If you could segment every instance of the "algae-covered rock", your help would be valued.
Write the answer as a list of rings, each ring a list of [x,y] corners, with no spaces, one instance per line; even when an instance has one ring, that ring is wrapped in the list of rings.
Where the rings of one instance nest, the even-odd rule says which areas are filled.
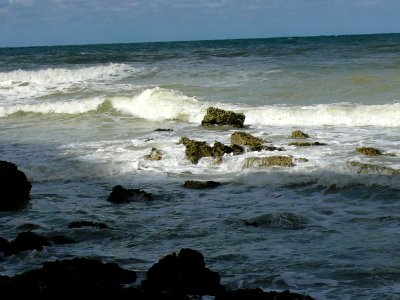
[[[292,146],[304,147],[315,146],[323,146],[327,145],[326,143],[314,142],[291,142],[287,145]]]
[[[230,140],[232,145],[235,144],[239,145],[252,146],[258,146],[266,142],[267,141],[261,138],[257,137],[256,137],[248,133],[241,131],[237,131],[232,134]]]
[[[213,125],[226,125],[241,128],[245,127],[244,126],[245,115],[242,113],[234,113],[236,112],[221,109],[212,107],[209,107],[201,123],[202,126]]]
[[[293,156],[271,156],[269,157],[250,157],[245,159],[243,168],[251,168],[270,167],[277,166],[290,167],[294,166],[293,160]]]
[[[292,131],[291,138],[296,139],[305,139],[310,137],[309,135],[299,130],[294,130],[296,131]]]
[[[382,155],[382,152],[379,150],[375,148],[369,147],[360,147],[355,150],[359,153],[369,156],[373,156]]]
[[[163,153],[155,148],[152,148],[150,152],[150,154],[145,156],[145,159],[150,160],[155,160],[153,161],[161,160],[163,156]]]
[[[349,167],[358,174],[377,174],[396,175],[400,175],[400,170],[384,166],[363,163],[354,161],[350,161],[348,164]]]

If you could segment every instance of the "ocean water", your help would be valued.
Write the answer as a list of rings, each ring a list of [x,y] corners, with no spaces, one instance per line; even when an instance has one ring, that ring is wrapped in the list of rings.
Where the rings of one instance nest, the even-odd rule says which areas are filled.
[[[400,34],[368,35],[209,41],[12,48],[0,48],[0,159],[16,163],[33,184],[29,205],[20,211],[0,212],[0,236],[11,240],[20,232],[30,230],[47,237],[64,235],[80,242],[72,245],[54,245],[45,249],[2,258],[0,262],[0,275],[12,275],[39,267],[44,261],[77,257],[99,258],[138,272],[138,284],[143,279],[148,268],[162,257],[187,246],[202,252],[209,268],[220,273],[223,285],[231,289],[253,287],[279,291],[288,289],[320,299],[400,299],[400,176],[372,169],[363,172],[348,163],[353,161],[400,169]],[[185,147],[177,143],[183,136],[213,144],[216,140],[229,145],[231,134],[239,129],[228,127],[200,127],[201,120],[209,106],[245,113],[245,132],[268,140],[269,145],[286,148],[283,152],[247,152],[240,156],[225,155],[219,165],[207,157],[194,166],[185,156]],[[140,188],[153,194],[153,201],[113,204],[106,201],[113,187],[119,184],[127,188]],[[245,158],[291,154],[296,160],[295,167],[243,168]],[[309,141],[326,142],[326,146],[304,147],[290,146],[292,130],[302,130],[310,135]],[[212,180],[222,182],[218,188],[204,190],[190,190],[183,187],[185,180]],[[107,223],[109,229],[85,228],[68,230],[68,223],[78,220]],[[368,157],[354,151],[361,146],[378,148],[387,155]],[[154,146],[165,154],[159,162],[144,159]],[[244,225],[250,219],[263,223],[257,227]],[[173,130],[160,132],[157,128]]]

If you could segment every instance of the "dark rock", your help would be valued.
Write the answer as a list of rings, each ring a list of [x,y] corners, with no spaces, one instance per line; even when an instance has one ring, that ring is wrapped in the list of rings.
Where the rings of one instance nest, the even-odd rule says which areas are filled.
[[[157,148],[152,148],[150,154],[145,156],[145,159],[150,160],[161,160],[163,156],[162,152],[156,149]]]
[[[253,289],[241,289],[227,292],[216,297],[215,300],[314,300],[309,296],[305,296],[297,293],[293,293],[289,291],[277,292],[275,291],[265,292],[259,288]]]
[[[189,181],[185,181],[184,186],[185,188],[192,189],[200,189],[213,188],[219,186],[220,184],[219,182],[211,181],[204,181],[206,182],[201,181],[197,181],[187,180]]]
[[[114,203],[124,203],[132,201],[145,200],[151,200],[152,198],[152,194],[144,191],[140,189],[126,189],[121,186],[122,185],[118,185],[113,188],[113,189],[108,198],[107,201]]]
[[[248,133],[241,131],[237,131],[232,134],[230,138],[231,144],[250,146],[259,146],[267,142],[267,141],[261,138],[255,137],[252,135]]]
[[[153,131],[158,132],[171,132],[174,130],[172,129],[166,129],[162,128],[158,128]]]
[[[19,170],[15,164],[5,161],[0,161],[0,211],[10,210],[14,210],[19,208],[26,204],[30,197],[31,183],[27,179],[25,173]]]
[[[291,138],[296,139],[305,139],[310,137],[309,135],[299,130],[294,130],[296,131],[292,131]]]
[[[11,251],[11,247],[9,241],[2,237],[0,237],[0,252],[6,253],[10,253]]]
[[[289,143],[289,146],[297,146],[301,147],[316,146],[324,146],[328,145],[326,143],[314,142],[293,142]]]
[[[29,231],[30,232],[25,232],[19,233],[15,239],[10,243],[10,252],[4,254],[9,255],[16,254],[22,251],[29,250],[33,250],[35,249],[40,251],[43,250],[43,246],[51,246],[51,245],[47,240],[45,237],[41,236]]]
[[[382,152],[378,149],[370,147],[359,147],[361,148],[356,148],[356,151],[359,153],[369,156],[373,156],[382,155]]]
[[[143,281],[141,286],[145,291],[149,290],[153,291],[172,292],[180,293],[186,295],[216,295],[223,292],[224,288],[220,283],[220,278],[219,274],[205,267],[204,257],[201,253],[191,249],[182,249],[178,255],[174,253],[166,256],[160,260],[149,269],[147,273],[147,278]]]
[[[202,126],[211,125],[227,125],[235,127],[241,128],[245,127],[242,125],[244,124],[245,116],[243,113],[236,113],[232,111],[227,111],[222,109],[211,107],[210,106],[207,110],[206,114],[203,119],[201,124]]]
[[[60,235],[58,235],[53,237],[52,236],[51,240],[53,243],[62,245],[65,244],[71,244],[76,243],[78,242],[67,237]]]
[[[271,156],[269,157],[249,157],[245,159],[243,168],[249,168],[254,167],[252,168],[266,167],[281,166],[286,167],[290,167],[294,166],[293,159],[293,157],[289,156]]]
[[[282,147],[279,147],[263,145],[258,145],[256,146],[252,146],[248,149],[251,151],[257,152],[264,151],[284,151],[286,150]]]
[[[304,229],[307,223],[307,219],[301,216],[297,215],[293,213],[276,213],[274,214],[265,214],[249,220],[245,221],[245,225],[253,226],[257,227],[259,226],[272,228],[289,229]]]
[[[91,227],[95,227],[100,229],[104,229],[108,228],[106,224],[104,223],[87,221],[83,220],[84,221],[75,221],[70,223],[68,227],[70,229],[74,228]]]

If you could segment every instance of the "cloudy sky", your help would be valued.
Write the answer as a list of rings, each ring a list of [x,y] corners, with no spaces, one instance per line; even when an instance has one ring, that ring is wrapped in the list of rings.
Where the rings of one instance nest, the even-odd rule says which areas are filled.
[[[324,35],[343,34],[400,32],[400,0],[0,0],[0,47],[14,46],[82,44],[130,42],[219,39],[288,36]]]

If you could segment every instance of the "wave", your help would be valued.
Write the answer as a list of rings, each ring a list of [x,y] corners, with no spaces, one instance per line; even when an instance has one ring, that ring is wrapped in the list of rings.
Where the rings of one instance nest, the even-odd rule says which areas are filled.
[[[200,123],[205,114],[208,107],[212,106],[244,113],[246,117],[244,125],[283,126],[374,126],[393,127],[400,126],[400,103],[378,105],[340,104],[324,104],[304,106],[283,106],[279,105],[251,106],[237,104],[219,103],[198,100],[194,97],[187,96],[177,91],[156,87],[143,90],[137,94],[130,96],[109,96],[97,97],[90,99],[54,102],[25,105],[27,104],[0,107],[0,118],[19,111],[26,112],[51,113],[63,113],[70,114],[83,113],[98,109],[100,105],[106,101],[111,103],[112,108],[122,113],[152,121],[177,120],[193,123]]]

